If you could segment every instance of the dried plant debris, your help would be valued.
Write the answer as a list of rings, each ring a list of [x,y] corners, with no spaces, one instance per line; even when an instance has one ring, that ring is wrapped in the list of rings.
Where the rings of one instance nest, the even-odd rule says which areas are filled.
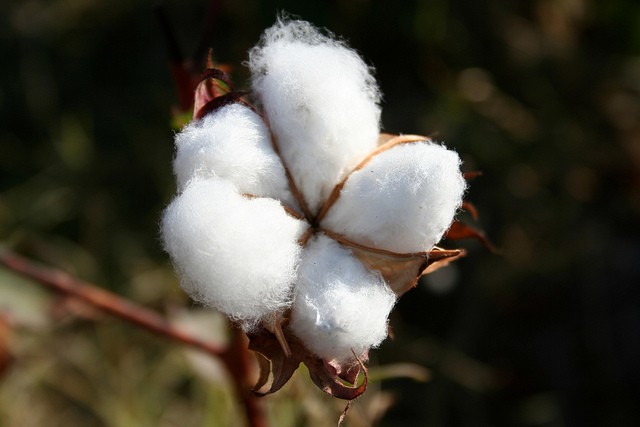
[[[380,133],[380,95],[370,67],[349,47],[303,21],[279,20],[248,54],[255,108],[231,89],[229,79],[221,72],[206,74],[196,92],[194,120],[177,135],[174,168],[179,192],[162,216],[162,238],[186,291],[194,300],[216,308],[241,325],[250,337],[250,348],[257,353],[262,374],[255,389],[260,395],[275,392],[287,382],[300,363],[305,363],[315,384],[330,395],[350,400],[365,392],[367,377],[364,365],[370,349],[378,346],[388,335],[388,317],[398,297],[416,285],[418,278],[464,255],[463,250],[446,250],[435,246],[450,228],[467,186],[457,153],[425,137],[411,135],[397,136]]]

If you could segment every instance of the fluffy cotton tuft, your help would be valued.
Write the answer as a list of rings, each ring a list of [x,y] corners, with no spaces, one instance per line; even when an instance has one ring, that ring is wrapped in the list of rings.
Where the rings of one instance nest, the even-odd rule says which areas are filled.
[[[460,159],[456,153],[436,144],[424,141],[396,146],[375,156],[361,169],[355,172],[349,177],[338,198],[321,225],[335,232],[340,233],[357,242],[401,253],[418,252],[431,249],[441,238],[450,225],[457,210],[460,206],[466,185],[460,169]]]
[[[214,307],[225,313],[232,319],[241,321],[248,327],[274,313],[281,312],[291,304],[290,290],[295,277],[301,250],[297,241],[307,225],[287,215],[276,200],[265,198],[247,199],[236,193],[232,184],[218,179],[193,179],[167,208],[162,219],[162,235],[166,250],[170,254],[181,279],[182,286],[194,300]]]
[[[234,183],[240,193],[277,198],[294,207],[293,197],[290,192],[282,163],[272,147],[269,131],[261,118],[249,108],[240,104],[233,104],[222,108],[187,126],[176,136],[176,155],[174,166],[179,191],[183,190],[194,176],[206,178],[216,176]]]
[[[320,357],[330,360],[344,361],[353,360],[353,352],[359,357],[371,347],[379,345],[387,336],[387,318],[395,302],[395,296],[385,283],[379,274],[367,270],[351,252],[336,242],[323,235],[319,235],[309,242],[300,265],[295,298],[292,310],[291,327],[296,336],[303,340],[306,346]]]
[[[260,44],[250,51],[248,64],[251,70],[253,87],[265,110],[285,161],[312,212],[317,211],[332,189],[366,154],[375,148],[379,131],[380,110],[378,104],[380,96],[370,69],[355,52],[342,43],[322,34],[309,23],[300,21],[279,21],[264,33]]]

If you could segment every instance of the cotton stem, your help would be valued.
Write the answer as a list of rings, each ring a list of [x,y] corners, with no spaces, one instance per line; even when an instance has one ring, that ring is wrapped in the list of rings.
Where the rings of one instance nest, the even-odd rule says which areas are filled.
[[[268,427],[262,406],[250,389],[252,369],[246,341],[241,331],[234,329],[234,335],[228,347],[224,348],[202,340],[174,326],[156,312],[102,289],[97,286],[76,278],[60,270],[43,266],[18,255],[7,249],[0,249],[0,265],[33,280],[37,283],[61,293],[78,299],[107,313],[176,342],[198,349],[221,360],[233,380],[236,391],[242,402],[247,416],[247,422],[250,427]]]

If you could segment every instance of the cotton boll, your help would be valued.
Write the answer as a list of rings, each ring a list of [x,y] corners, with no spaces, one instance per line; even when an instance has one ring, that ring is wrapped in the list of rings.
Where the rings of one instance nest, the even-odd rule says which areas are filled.
[[[370,69],[355,52],[339,42],[321,34],[309,23],[298,21],[277,23],[265,32],[260,44],[250,51],[249,66],[251,70],[253,87],[266,112],[285,162],[290,170],[311,211],[315,214],[336,183],[375,147],[379,130],[380,109],[377,104],[380,96]]]
[[[296,206],[290,192],[282,163],[272,147],[269,131],[261,118],[249,108],[240,104],[233,104],[221,108],[198,121],[194,121],[183,129],[176,137],[176,157],[173,163],[179,190],[182,191],[193,177],[211,177],[216,176],[230,181],[235,184],[239,192],[256,196],[266,196],[280,199],[289,206]]]
[[[290,290],[294,280],[301,250],[297,240],[306,227],[304,223],[287,215],[280,204],[276,200],[265,198],[247,199],[236,193],[232,184],[219,179],[195,179],[190,181],[182,193],[175,198],[165,211],[162,220],[162,232],[165,248],[170,255],[179,274],[183,288],[196,301],[217,308],[233,319],[242,321],[248,327],[274,313],[283,311],[291,302]]]
[[[387,319],[395,301],[395,296],[378,273],[369,272],[352,254],[349,250],[323,235],[319,235],[309,242],[300,265],[292,314],[291,327],[296,336],[303,340],[306,346],[320,357],[341,362],[354,359],[352,351],[360,357],[365,351],[380,344],[387,337]]]
[[[431,249],[441,238],[450,225],[457,210],[460,206],[466,183],[460,171],[460,160],[457,154],[442,146],[424,141],[398,145],[373,157],[365,166],[351,175],[346,182],[339,197],[322,222],[321,226],[344,235],[351,240],[378,248],[404,253],[425,251]]]

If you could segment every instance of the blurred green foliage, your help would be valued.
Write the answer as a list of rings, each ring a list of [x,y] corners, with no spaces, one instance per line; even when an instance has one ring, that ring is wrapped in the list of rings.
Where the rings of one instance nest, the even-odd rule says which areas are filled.
[[[401,300],[391,320],[395,338],[373,354],[373,366],[407,361],[431,368],[431,381],[423,383],[398,378],[377,383],[354,406],[349,425],[363,425],[382,415],[381,426],[631,426],[640,424],[640,232],[640,3],[630,0],[556,0],[502,1],[420,0],[391,2],[376,0],[290,1],[221,1],[210,41],[218,61],[232,65],[239,88],[245,86],[246,72],[239,64],[278,11],[285,10],[345,37],[375,67],[384,96],[383,125],[387,131],[433,135],[461,153],[467,170],[482,170],[485,174],[471,183],[468,197],[481,211],[478,223],[503,251],[499,257],[470,242],[468,257],[431,277]],[[159,214],[173,194],[171,108],[176,102],[162,37],[150,1],[10,0],[0,3],[0,240],[6,245],[173,316],[189,306],[156,237]],[[0,380],[0,426],[239,426],[241,417],[225,379],[196,363],[184,349],[48,294],[6,272],[0,271],[0,312],[11,326],[10,346],[15,362]],[[266,398],[274,426],[332,425],[342,408],[310,386],[303,372],[278,395]],[[188,55],[198,50],[207,3],[164,1],[164,6]]]

